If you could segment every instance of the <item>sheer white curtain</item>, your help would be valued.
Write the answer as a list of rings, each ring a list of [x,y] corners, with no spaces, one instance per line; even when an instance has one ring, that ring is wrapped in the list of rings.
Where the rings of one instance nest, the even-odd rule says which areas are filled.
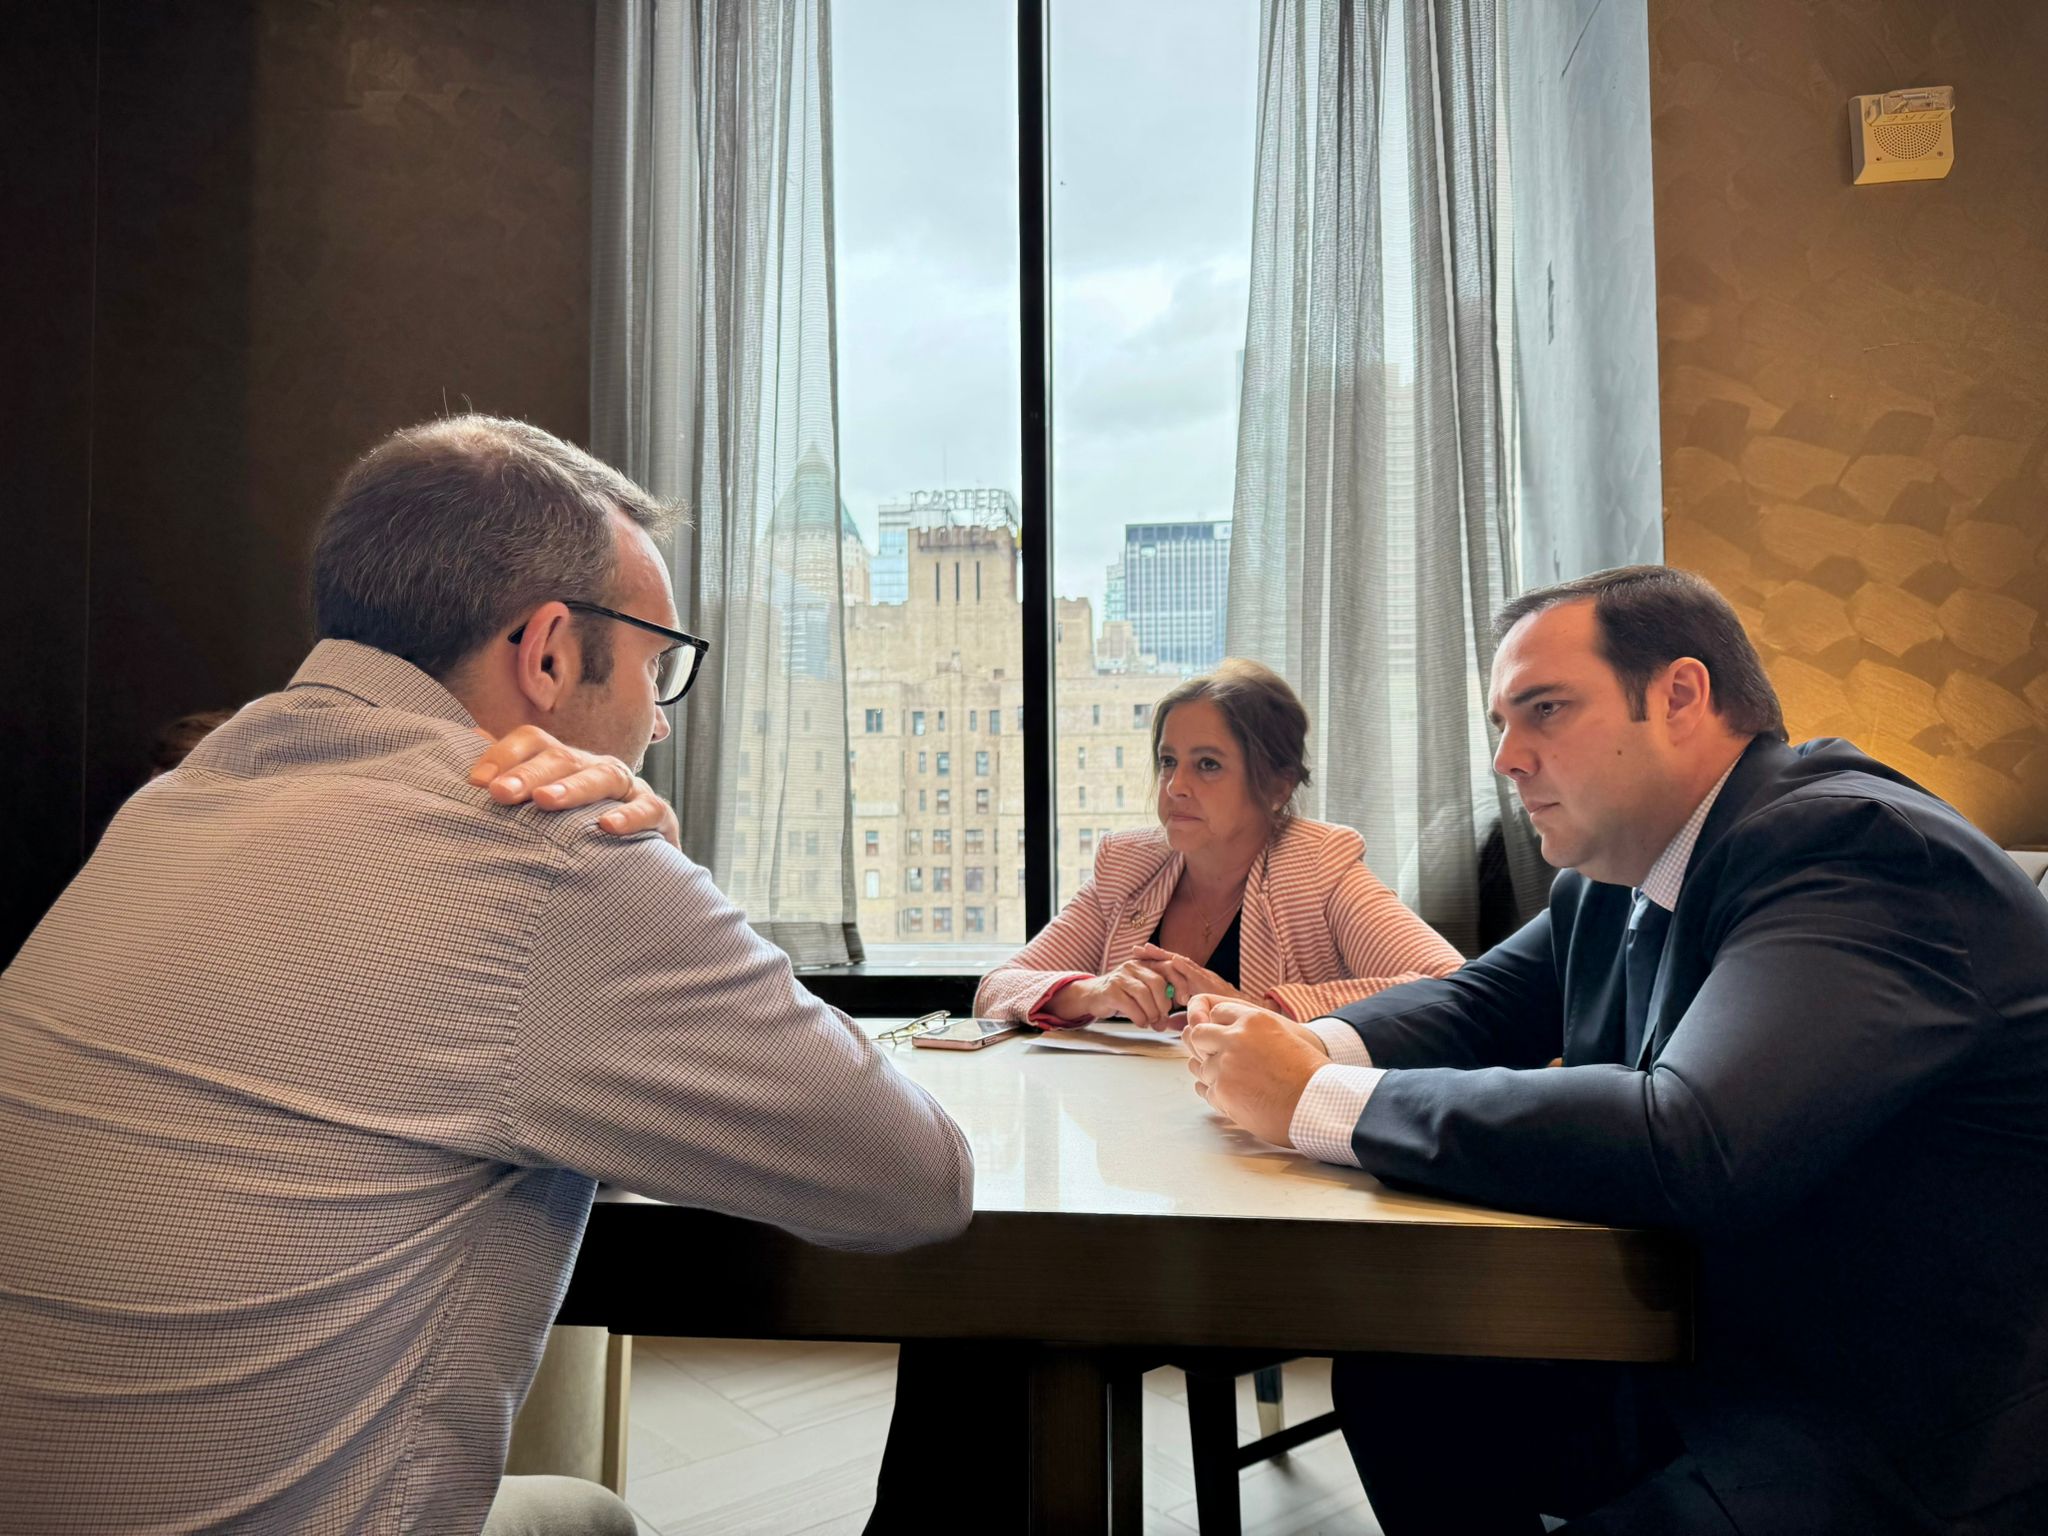
[[[800,964],[861,958],[854,917],[840,557],[831,167],[829,0],[607,0],[599,7],[593,244],[593,450],[659,494],[682,500],[690,514],[672,549],[677,599],[686,626],[714,642],[701,680],[678,712],[672,745],[650,756],[650,779],[677,804],[685,849]]]
[[[1468,953],[1480,942],[1482,848],[1494,860],[1515,908],[1532,909],[1548,879],[1525,823],[1491,770],[1484,715],[1491,612],[1516,589],[1504,351],[1511,335],[1497,216],[1503,207],[1494,0],[1264,0],[1251,282],[1233,516],[1228,649],[1273,665],[1298,688],[1315,721],[1315,813],[1360,829],[1374,870]]]

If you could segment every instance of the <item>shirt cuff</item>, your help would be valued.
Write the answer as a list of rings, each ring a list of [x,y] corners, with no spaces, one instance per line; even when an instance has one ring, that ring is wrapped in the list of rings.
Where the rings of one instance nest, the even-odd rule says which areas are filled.
[[[1323,1162],[1354,1167],[1359,1166],[1352,1144],[1352,1133],[1385,1068],[1333,1064],[1318,1069],[1305,1088],[1289,1123],[1289,1138],[1295,1150]]]
[[[1332,1061],[1342,1065],[1365,1067],[1372,1065],[1369,1053],[1357,1031],[1342,1019],[1332,1016],[1326,1016],[1307,1022],[1306,1027],[1320,1039]]]

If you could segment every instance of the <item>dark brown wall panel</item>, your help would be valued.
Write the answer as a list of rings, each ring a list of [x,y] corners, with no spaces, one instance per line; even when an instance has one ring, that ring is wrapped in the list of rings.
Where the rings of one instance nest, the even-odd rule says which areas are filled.
[[[2048,164],[2047,7],[2030,0],[1812,0],[1805,4],[1652,0],[1650,11],[1664,490],[1668,561],[1707,574],[1740,609],[1781,691],[1794,735],[1844,734],[1921,780],[2006,843],[2048,841]],[[1850,184],[1847,102],[1852,95],[1936,83],[1956,87],[1955,167],[1945,181],[1859,187]]]
[[[99,825],[140,777],[149,736],[164,719],[190,709],[234,705],[286,681],[310,640],[306,555],[321,503],[348,460],[391,429],[465,405],[528,418],[577,441],[587,437],[590,116],[593,21],[590,4],[521,0],[484,4],[279,1],[177,7],[109,0],[103,55],[101,276],[94,476],[103,518],[94,545],[86,817]]]
[[[0,709],[10,747],[0,758],[0,803],[8,807],[0,864],[0,965],[4,965],[75,868],[81,832],[90,439],[96,6],[85,4],[18,8],[0,31],[0,134],[7,238],[0,242],[0,438],[6,447],[0,483],[0,531],[6,555],[0,638],[13,662]]]

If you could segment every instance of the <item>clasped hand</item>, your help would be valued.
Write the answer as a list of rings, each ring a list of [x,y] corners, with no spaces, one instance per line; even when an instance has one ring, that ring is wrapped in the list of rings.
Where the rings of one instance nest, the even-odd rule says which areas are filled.
[[[1166,1029],[1170,1015],[1189,1007],[1195,997],[1203,994],[1249,1002],[1245,996],[1211,971],[1171,951],[1146,942],[1135,951],[1133,957],[1105,974],[1071,983],[1054,995],[1048,1010],[1066,1021],[1083,1022],[1120,1017],[1149,1028]]]
[[[1322,1041],[1304,1025],[1272,1011],[1243,1002],[1201,996],[1193,1000],[1182,1038],[1190,1051],[1189,1068],[1198,1094],[1211,1106],[1259,1138],[1277,1146],[1292,1147],[1290,1126],[1308,1081],[1330,1060]]]
[[[623,837],[653,829],[679,848],[679,824],[672,808],[620,759],[568,746],[534,725],[523,725],[501,737],[489,743],[470,771],[469,782],[485,789],[499,804],[514,805],[530,801],[544,811],[563,811],[609,799],[623,802],[598,818],[603,831]]]

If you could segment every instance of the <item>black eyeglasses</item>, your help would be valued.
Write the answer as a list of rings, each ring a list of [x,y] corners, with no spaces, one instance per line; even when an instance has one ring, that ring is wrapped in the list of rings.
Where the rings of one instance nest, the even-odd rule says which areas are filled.
[[[659,654],[655,683],[658,704],[665,706],[678,702],[691,690],[712,643],[707,640],[593,603],[564,600],[564,606],[573,611],[608,618],[664,637],[673,643]],[[523,623],[507,637],[511,643],[517,644],[522,640],[525,627]]]

